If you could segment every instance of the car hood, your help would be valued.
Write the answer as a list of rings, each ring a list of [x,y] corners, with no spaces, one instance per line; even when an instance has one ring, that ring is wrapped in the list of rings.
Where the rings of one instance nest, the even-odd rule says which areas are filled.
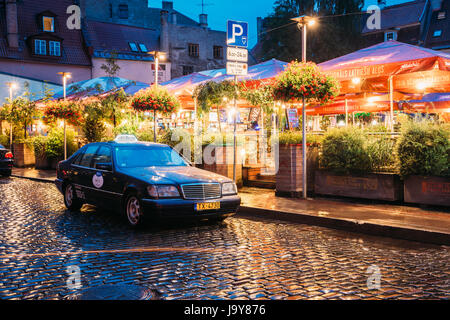
[[[144,168],[131,168],[121,169],[122,172],[133,177],[150,183],[163,184],[184,184],[191,183],[232,182],[232,180],[228,178],[215,173],[192,167],[148,167]]]

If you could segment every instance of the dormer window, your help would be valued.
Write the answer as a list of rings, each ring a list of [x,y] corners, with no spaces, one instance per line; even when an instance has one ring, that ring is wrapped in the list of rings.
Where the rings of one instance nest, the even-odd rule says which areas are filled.
[[[34,53],[37,55],[46,55],[46,42],[45,40],[35,39],[34,44]]]
[[[59,41],[49,41],[49,55],[52,56],[61,56],[61,45]]]
[[[393,41],[391,40],[396,41],[397,39],[397,32],[395,31],[388,31],[390,32],[385,32],[385,41]]]
[[[54,25],[54,17],[43,16],[42,19],[42,24],[43,22],[42,28],[44,32],[55,32]]]
[[[433,34],[433,37],[440,37],[442,34],[442,30],[435,30]]]

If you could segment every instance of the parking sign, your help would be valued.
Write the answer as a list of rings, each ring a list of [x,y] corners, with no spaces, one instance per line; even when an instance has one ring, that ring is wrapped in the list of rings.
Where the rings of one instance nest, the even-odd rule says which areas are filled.
[[[227,27],[227,42],[228,46],[232,46],[248,48],[248,23],[246,22],[241,22],[228,20]]]

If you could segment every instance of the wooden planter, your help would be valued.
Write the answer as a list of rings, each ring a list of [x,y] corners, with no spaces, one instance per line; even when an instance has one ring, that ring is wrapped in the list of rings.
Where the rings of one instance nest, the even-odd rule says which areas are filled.
[[[35,168],[38,169],[47,169],[51,168],[51,164],[47,157],[45,155],[41,156],[39,156],[35,155]]]
[[[302,145],[280,145],[279,150],[279,167],[276,176],[276,196],[298,197],[302,197],[303,166]],[[318,165],[318,147],[308,147],[307,152],[307,181],[308,193],[314,192],[314,177],[316,169]]]
[[[35,160],[34,149],[29,147],[27,144],[21,143],[13,143],[13,148],[12,148],[14,156],[14,165],[17,167],[23,167],[34,166],[35,164]]]
[[[405,202],[409,203],[422,204],[446,206],[450,206],[450,178],[441,177],[419,176],[410,176],[404,179],[404,190]]]
[[[202,166],[203,169],[209,171],[225,176],[233,180],[233,163],[234,157],[233,146],[215,146],[211,154],[214,160],[212,164],[210,163],[204,163]],[[242,146],[238,146],[237,149],[236,182],[239,188],[243,186],[242,171]]]
[[[347,197],[380,200],[389,201],[397,201],[402,200],[402,185],[399,176],[394,174],[373,173],[362,175],[340,175],[329,172],[328,171],[318,170],[315,176],[315,194]]]

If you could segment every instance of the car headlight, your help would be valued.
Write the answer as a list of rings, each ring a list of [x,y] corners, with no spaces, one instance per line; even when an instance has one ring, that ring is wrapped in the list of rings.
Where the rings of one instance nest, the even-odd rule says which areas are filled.
[[[152,185],[147,187],[148,194],[152,197],[155,198],[171,198],[180,197],[180,194],[176,186],[170,185],[162,185],[158,186]]]
[[[235,183],[232,182],[222,183],[222,195],[236,195],[237,193],[237,187]]]

